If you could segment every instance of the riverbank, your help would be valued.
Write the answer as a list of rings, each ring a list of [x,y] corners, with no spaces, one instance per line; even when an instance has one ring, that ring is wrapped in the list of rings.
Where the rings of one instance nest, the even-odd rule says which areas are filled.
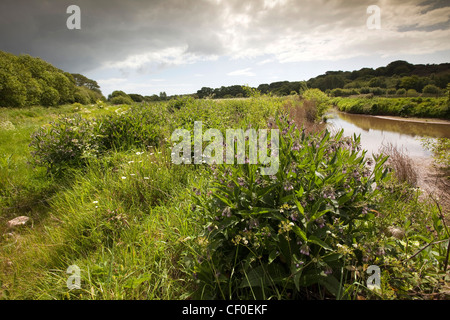
[[[377,97],[365,98],[349,97],[347,98],[334,98],[332,102],[335,107],[340,111],[356,114],[364,114],[376,116],[389,116],[415,118],[425,119],[426,118],[450,120],[450,111],[449,100],[446,98],[419,97],[411,98],[395,98]]]
[[[373,115],[373,117],[374,117],[382,119],[392,120],[408,122],[422,123],[431,124],[443,124],[448,125],[450,126],[450,120],[441,119],[429,118],[419,118],[413,117],[411,118],[407,117],[393,116],[389,116]],[[450,127],[449,126],[449,129],[450,131]]]

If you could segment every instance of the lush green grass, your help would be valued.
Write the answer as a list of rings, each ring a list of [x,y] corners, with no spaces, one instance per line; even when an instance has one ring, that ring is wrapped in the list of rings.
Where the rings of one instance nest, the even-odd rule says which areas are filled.
[[[371,98],[334,98],[333,101],[334,105],[341,111],[352,113],[378,115],[384,115],[410,117],[416,117],[450,119],[450,109],[449,100],[446,98],[419,97],[413,98],[393,98],[373,97]]]
[[[193,276],[198,275],[199,261],[196,253],[206,249],[204,240],[212,216],[199,204],[197,194],[211,195],[214,179],[207,165],[175,165],[171,162],[170,135],[176,127],[192,130],[194,121],[202,121],[205,128],[217,128],[222,131],[228,128],[265,128],[269,119],[273,120],[286,103],[295,108],[302,108],[302,102],[294,99],[258,97],[244,100],[213,101],[184,99],[151,105],[119,106],[96,105],[92,106],[71,105],[55,108],[2,109],[0,121],[6,129],[0,131],[0,296],[5,299],[181,299],[197,296],[198,290],[206,285],[211,289],[217,284],[213,278],[211,283],[201,282]],[[385,257],[373,257],[382,270],[382,290],[374,293],[365,289],[365,265],[351,255],[357,253],[349,243],[348,265],[344,263],[346,295],[338,296],[352,299],[360,295],[373,298],[408,298],[411,293],[421,294],[441,291],[446,241],[431,245],[406,262],[401,261],[409,258],[427,242],[444,240],[448,236],[439,216],[439,208],[433,203],[418,200],[419,191],[389,179],[376,197],[367,196],[367,203],[378,203],[357,232],[367,232],[364,238],[367,248],[381,248],[387,252]],[[101,152],[85,157],[80,156],[68,166],[66,159],[52,164],[62,170],[52,171],[45,161],[35,168],[29,162],[35,163],[29,152],[39,149],[43,155],[73,147],[65,135],[54,130],[63,118],[73,119],[78,114],[96,130],[108,125],[119,125],[135,130],[132,140],[125,131],[120,135],[109,134],[97,139]],[[69,265],[77,265],[81,271],[81,289],[69,290],[66,282],[69,276],[66,272]],[[20,215],[30,216],[32,223],[14,230],[6,230],[6,221]],[[333,160],[312,146],[310,157],[318,161],[321,170]],[[46,140],[55,142],[29,148],[34,132],[41,132]],[[390,226],[396,226],[404,231],[407,238],[397,239],[384,232]],[[316,297],[328,296],[326,289],[320,288],[304,286],[304,290]],[[298,180],[298,186],[320,177],[313,170],[309,176]],[[77,147],[82,151],[90,147],[91,140],[87,139]],[[278,298],[292,298],[291,292],[281,290]],[[351,165],[350,160],[342,156],[342,166]],[[147,134],[158,138],[148,143]],[[255,298],[253,293],[238,298]],[[286,181],[279,181],[282,191]],[[355,208],[363,203],[349,203]],[[318,185],[317,194],[325,190]],[[284,172],[280,172],[280,179],[286,178]],[[236,196],[245,188],[237,188]],[[247,178],[236,175],[229,178]]]

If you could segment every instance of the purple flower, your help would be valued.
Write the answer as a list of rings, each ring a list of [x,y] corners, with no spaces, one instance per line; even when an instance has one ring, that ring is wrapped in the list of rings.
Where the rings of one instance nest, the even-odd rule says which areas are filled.
[[[300,251],[300,253],[305,255],[309,256],[310,252],[310,248],[306,245],[302,245],[304,246],[301,246]]]
[[[287,182],[286,184],[285,182],[284,189],[286,191],[294,190],[293,189],[293,187],[291,183]]]
[[[291,150],[295,151],[299,151],[300,149],[300,144],[297,142],[295,142],[292,147]]]

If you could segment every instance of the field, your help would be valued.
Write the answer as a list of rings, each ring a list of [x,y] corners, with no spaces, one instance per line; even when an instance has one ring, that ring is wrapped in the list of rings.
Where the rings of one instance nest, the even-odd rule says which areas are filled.
[[[420,190],[398,180],[382,154],[372,160],[359,146],[358,137],[344,137],[340,134],[332,135],[318,123],[330,102],[311,89],[302,101],[298,96],[283,97],[254,96],[248,99],[211,100],[184,98],[169,101],[128,105],[111,105],[105,102],[84,106],[78,103],[56,107],[3,108],[0,118],[0,297],[4,299],[340,299],[449,299],[449,279],[448,262],[450,234],[439,201],[422,195]],[[280,130],[280,167],[276,174],[268,176],[260,175],[255,164],[210,166],[206,164],[176,165],[171,161],[171,133],[178,128],[193,130],[195,121],[202,121],[204,128],[214,128],[224,132],[229,128],[267,128],[271,125]],[[81,276],[81,288],[68,289],[68,266],[78,266]],[[379,288],[370,289],[370,265],[380,269]],[[8,227],[7,221],[20,216],[31,218],[24,226]]]

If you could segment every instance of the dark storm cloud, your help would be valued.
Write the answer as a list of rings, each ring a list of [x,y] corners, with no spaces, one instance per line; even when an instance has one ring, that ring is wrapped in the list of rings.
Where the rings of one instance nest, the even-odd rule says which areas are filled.
[[[448,44],[450,8],[446,1],[418,0],[362,0],[264,0],[256,1],[228,0],[154,0],[148,1],[88,0],[1,0],[0,5],[0,49],[17,54],[24,53],[40,57],[69,72],[83,72],[98,68],[110,68],[127,72],[133,70],[143,73],[167,67],[225,56],[233,58],[244,58],[271,55],[273,59],[282,62],[341,59],[376,53],[383,55],[402,52],[423,54],[450,49]],[[366,30],[367,6],[378,3],[382,11],[382,27],[381,31]],[[66,29],[67,7],[74,4],[81,8],[81,30],[70,30]],[[421,46],[415,45],[420,40]]]
[[[138,1],[69,1],[53,0],[45,1],[1,0],[0,5],[0,49],[18,54],[23,53],[41,57],[67,70],[90,69],[100,65],[105,59],[114,61],[124,59],[131,53],[137,54],[151,51],[155,51],[174,46],[188,45],[188,50],[202,54],[221,54],[221,44],[217,39],[211,26],[216,23],[216,11],[217,7],[206,1]],[[81,9],[81,30],[67,30],[66,21],[69,16],[65,11],[70,4],[77,4]]]

